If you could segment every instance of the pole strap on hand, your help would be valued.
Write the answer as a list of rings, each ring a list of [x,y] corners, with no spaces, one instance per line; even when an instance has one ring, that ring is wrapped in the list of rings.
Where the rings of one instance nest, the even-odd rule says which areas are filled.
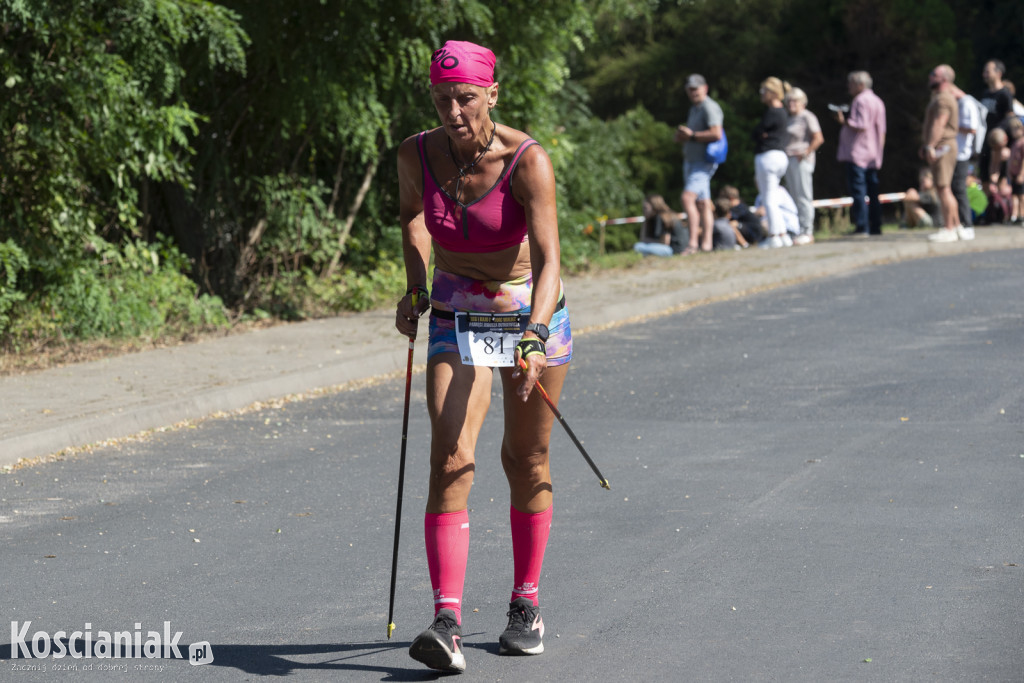
[[[417,297],[421,296],[425,298],[429,297],[429,293],[424,285],[417,284],[409,288],[406,292],[406,296],[416,293]]]
[[[519,353],[521,359],[525,361],[532,355],[546,355],[546,350],[545,343],[540,340],[535,338],[523,339],[516,345],[516,349]]]

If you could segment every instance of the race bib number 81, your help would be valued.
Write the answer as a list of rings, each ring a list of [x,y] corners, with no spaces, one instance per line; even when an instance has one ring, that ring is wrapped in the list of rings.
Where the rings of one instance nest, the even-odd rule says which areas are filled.
[[[518,313],[476,313],[456,312],[456,333],[461,360],[464,365],[476,365],[488,367],[512,367],[514,363],[514,354],[516,345],[523,336],[523,316]]]

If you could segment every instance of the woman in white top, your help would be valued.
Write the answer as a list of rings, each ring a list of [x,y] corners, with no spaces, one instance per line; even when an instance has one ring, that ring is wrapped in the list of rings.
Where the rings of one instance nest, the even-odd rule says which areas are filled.
[[[813,203],[813,174],[815,166],[815,152],[822,145],[824,140],[819,122],[816,116],[806,108],[808,100],[806,94],[799,88],[793,88],[786,94],[784,102],[790,115],[787,126],[788,139],[785,149],[789,162],[785,177],[785,183],[797,206],[801,233],[794,239],[794,244],[808,244],[813,242],[814,212]]]

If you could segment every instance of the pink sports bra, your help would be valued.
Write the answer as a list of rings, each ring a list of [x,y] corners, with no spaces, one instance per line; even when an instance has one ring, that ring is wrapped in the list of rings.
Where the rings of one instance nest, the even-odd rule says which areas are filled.
[[[427,229],[435,242],[451,252],[480,253],[499,251],[523,243],[527,238],[527,225],[525,211],[512,195],[510,181],[518,161],[524,151],[530,146],[538,143],[532,139],[527,139],[518,147],[512,160],[493,186],[479,198],[467,204],[458,202],[441,188],[427,162],[424,146],[425,131],[418,134],[417,141],[423,172],[423,190],[424,218]]]

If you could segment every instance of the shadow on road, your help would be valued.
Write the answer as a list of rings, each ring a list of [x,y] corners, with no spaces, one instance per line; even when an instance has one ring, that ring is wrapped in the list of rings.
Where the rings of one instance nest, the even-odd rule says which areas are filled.
[[[210,644],[214,659],[208,666],[233,668],[248,674],[264,676],[285,676],[304,671],[375,672],[385,675],[385,681],[418,681],[435,680],[448,674],[427,669],[409,659],[407,667],[384,666],[371,663],[374,656],[400,650],[403,655],[410,645],[411,641],[387,643],[377,642],[343,644],[264,645]],[[178,660],[129,658],[131,653],[122,647],[117,648],[116,657],[97,657],[94,642],[89,658],[64,656],[65,663],[123,664],[168,662]],[[10,658],[11,644],[0,644],[0,661],[29,663],[40,659],[53,662],[60,661],[49,656],[38,658],[32,657],[31,643],[28,648],[29,657]],[[493,655],[498,653],[498,643],[467,644],[468,649],[481,650]],[[66,639],[61,639],[66,653],[69,649]],[[318,661],[308,661],[314,657],[327,655]],[[303,657],[306,661],[295,661]]]

